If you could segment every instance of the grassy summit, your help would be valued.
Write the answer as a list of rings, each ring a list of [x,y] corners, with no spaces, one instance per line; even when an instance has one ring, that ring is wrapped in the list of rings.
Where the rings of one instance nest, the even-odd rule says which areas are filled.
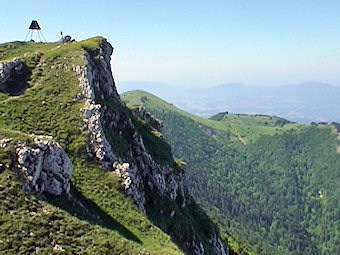
[[[0,92],[0,138],[11,137],[13,141],[29,139],[29,134],[50,135],[60,144],[70,157],[74,166],[72,197],[45,197],[45,201],[22,191],[22,185],[17,178],[12,167],[11,148],[0,148],[0,160],[2,165],[9,164],[10,170],[0,167],[0,253],[17,254],[49,254],[53,252],[64,254],[181,254],[180,249],[171,241],[170,237],[151,222],[146,215],[140,212],[131,199],[124,194],[118,177],[108,172],[104,172],[92,163],[86,160],[85,146],[87,135],[83,130],[82,117],[80,111],[84,103],[80,98],[81,91],[78,78],[73,69],[76,66],[85,64],[84,55],[99,49],[103,38],[98,37],[70,44],[48,43],[14,42],[0,45],[0,62],[21,58],[30,70],[29,87],[21,96],[10,96]]]

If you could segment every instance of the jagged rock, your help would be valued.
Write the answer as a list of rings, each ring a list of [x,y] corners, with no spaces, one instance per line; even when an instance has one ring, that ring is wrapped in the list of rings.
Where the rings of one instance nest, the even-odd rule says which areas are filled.
[[[186,205],[186,188],[184,183],[185,175],[183,171],[176,171],[170,166],[158,164],[146,148],[142,137],[137,130],[129,116],[123,111],[116,110],[108,105],[97,103],[110,97],[111,103],[121,104],[112,76],[110,61],[113,48],[105,39],[101,45],[100,49],[90,53],[86,57],[86,66],[76,66],[74,69],[79,76],[80,86],[83,92],[79,99],[85,99],[85,106],[82,110],[85,128],[90,131],[87,148],[88,154],[96,159],[104,169],[112,172],[121,178],[121,182],[126,194],[131,196],[140,209],[145,212],[146,195],[145,190],[146,187],[155,192],[160,196],[175,200],[184,208]],[[109,128],[123,139],[128,142],[125,153],[130,157],[131,162],[125,163],[114,153],[116,144],[110,143],[105,134],[104,128]],[[135,113],[158,130],[162,127],[162,123],[154,118],[141,107]],[[186,245],[192,250],[193,254],[204,254],[204,246],[199,240],[194,234]],[[218,229],[211,238],[211,244],[216,253],[222,255],[226,254],[222,240],[218,238],[219,234]],[[170,211],[170,217],[174,217],[176,211]]]
[[[85,100],[85,107],[82,109],[84,118],[84,122],[88,130],[91,130],[91,137],[89,140],[88,151],[98,159],[104,167],[111,170],[112,163],[118,160],[118,157],[114,154],[110,144],[105,136],[101,121],[101,105],[95,103],[95,88],[102,90],[109,94],[112,98],[112,100],[120,100],[117,91],[115,87],[110,65],[110,59],[113,49],[111,45],[105,41],[103,43],[102,48],[98,54],[102,57],[98,59],[96,63],[94,63],[90,56],[86,56],[87,66],[77,66],[73,69],[78,73],[79,77],[80,85],[82,89]]]
[[[0,86],[3,84],[10,78],[13,71],[21,71],[24,66],[24,62],[20,59],[18,58],[14,59],[14,60],[6,62],[0,62]]]
[[[144,184],[140,177],[137,173],[138,169],[135,167],[130,167],[129,163],[125,163],[121,164],[118,162],[114,162],[113,165],[114,170],[113,172],[118,175],[122,179],[122,183],[124,187],[126,194],[131,196],[142,211],[146,211],[144,206],[145,202],[145,195],[144,191],[142,192],[143,187],[140,186]]]
[[[134,114],[139,117],[145,121],[151,126],[157,130],[160,131],[163,126],[163,122],[154,117],[148,112],[147,112],[145,108],[141,106],[134,108],[133,109]]]
[[[105,169],[118,173],[122,171],[117,169],[117,164],[122,163],[121,159],[113,153],[113,145],[109,143],[103,129],[103,123],[110,123],[111,128],[117,127],[118,123],[123,126],[125,133],[119,132],[120,136],[124,136],[131,142],[131,146],[129,154],[136,159],[136,165],[123,171],[125,174],[120,174],[126,193],[132,196],[139,207],[143,210],[145,201],[146,201],[144,191],[145,183],[160,195],[175,199],[181,195],[182,206],[185,206],[183,174],[175,175],[173,169],[167,166],[161,166],[155,162],[150,154],[146,149],[142,138],[138,133],[130,119],[118,112],[111,112],[105,105],[96,104],[96,91],[109,96],[111,100],[120,103],[120,98],[117,92],[112,75],[110,63],[113,48],[108,42],[103,41],[100,50],[95,53],[95,57],[88,55],[86,58],[87,64],[84,66],[77,66],[73,69],[78,73],[80,83],[85,101],[85,106],[82,110],[86,128],[90,131],[90,138],[88,144],[88,154],[95,157]],[[140,110],[139,112],[148,120],[154,123],[155,127],[160,128],[161,123],[151,117],[146,111]],[[131,136],[127,137],[128,133]]]
[[[94,101],[87,100],[83,109],[82,108],[84,118],[84,122],[87,127],[87,129],[91,131],[91,138],[89,141],[89,145],[92,149],[95,156],[106,168],[110,168],[109,167],[113,161],[117,161],[117,156],[113,152],[110,144],[107,140],[100,120],[101,118],[101,114],[100,110],[102,105],[94,104]]]
[[[156,164],[144,146],[143,140],[136,130],[130,119],[117,112],[111,112],[104,106],[99,105],[95,103],[96,98],[95,91],[100,91],[104,94],[108,94],[112,100],[115,100],[120,103],[120,99],[115,87],[110,67],[110,58],[113,48],[105,41],[100,49],[97,53],[95,62],[91,56],[86,56],[87,64],[84,68],[79,66],[74,69],[79,74],[80,85],[83,91],[83,95],[86,101],[85,106],[83,110],[84,122],[87,128],[91,133],[89,141],[89,155],[94,155],[104,168],[116,172],[120,172],[114,163],[122,161],[113,153],[112,146],[108,141],[103,130],[103,123],[106,122],[113,128],[117,127],[118,123],[123,126],[126,133],[118,132],[122,136],[131,133],[132,135],[128,138],[131,142],[131,150],[129,154],[136,159],[136,166],[130,168],[120,175],[127,194],[131,195],[140,208],[144,208],[145,199],[144,194],[144,183],[148,183],[149,186],[163,196],[167,196],[174,200],[178,194],[184,195],[184,184],[178,185],[180,178],[177,180],[171,175],[165,175],[165,173],[170,173],[172,169]],[[141,110],[142,115],[150,122],[154,122],[155,127],[160,128],[161,124],[155,120],[146,112]],[[183,190],[178,192],[179,187]]]
[[[73,167],[71,162],[67,155],[57,142],[47,139],[44,137],[34,139],[34,145],[30,146],[25,143],[18,143],[15,150],[17,161],[16,167],[20,170],[20,175],[24,181],[24,189],[31,192],[44,193],[44,192],[55,195],[68,194],[70,189],[70,183]]]

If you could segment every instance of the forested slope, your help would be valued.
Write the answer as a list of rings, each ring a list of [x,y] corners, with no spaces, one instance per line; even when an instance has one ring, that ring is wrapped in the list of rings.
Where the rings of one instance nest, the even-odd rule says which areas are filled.
[[[250,243],[256,252],[264,254],[340,254],[340,207],[339,203],[340,193],[340,154],[336,152],[340,142],[335,135],[336,125],[298,125],[277,117],[263,116],[236,115],[224,113],[214,116],[209,120],[188,114],[161,100],[145,92],[136,91],[126,93],[122,97],[129,106],[142,105],[156,117],[163,121],[163,133],[172,146],[175,155],[187,163],[188,183],[193,194],[226,229]]]

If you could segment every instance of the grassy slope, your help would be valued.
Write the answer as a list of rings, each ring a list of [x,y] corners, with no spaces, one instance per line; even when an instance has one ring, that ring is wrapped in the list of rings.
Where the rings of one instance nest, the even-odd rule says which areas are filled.
[[[175,113],[179,115],[190,119],[201,125],[203,131],[208,132],[209,129],[212,129],[218,133],[229,133],[229,138],[233,141],[243,141],[246,143],[254,142],[261,136],[266,134],[271,135],[282,133],[286,130],[303,128],[305,125],[294,124],[277,117],[258,115],[230,114],[218,114],[207,119],[196,116],[186,112],[147,92],[137,90],[122,94],[121,97],[123,101],[125,101],[128,106],[146,105],[147,109],[152,112]],[[147,98],[146,102],[143,98]],[[280,124],[282,123],[287,123],[284,125]]]
[[[191,254],[193,249],[188,247],[192,242],[193,237],[203,245],[205,254],[216,254],[211,246],[210,241],[211,236],[219,232],[217,227],[190,195],[185,194],[186,206],[182,209],[182,199],[180,195],[175,201],[165,197],[161,197],[152,191],[147,187],[145,187],[147,201],[146,202],[146,212],[151,221],[171,236],[173,241],[186,253]],[[97,97],[98,102],[107,106],[109,111],[118,111],[126,114],[120,122],[123,123],[125,117],[130,118],[143,139],[144,144],[156,162],[162,165],[167,165],[174,168],[174,174],[181,174],[183,170],[181,167],[182,162],[174,158],[171,152],[171,148],[160,133],[154,129],[144,121],[135,117],[127,107],[122,104],[115,103],[108,97],[98,92]],[[128,156],[128,150],[122,150],[130,141],[129,133],[124,126],[118,125],[114,130],[104,122],[103,126],[109,139],[113,141],[115,145],[120,144],[120,155],[131,163],[137,164]],[[120,136],[117,134],[121,133],[126,135]],[[176,213],[171,217],[171,213]]]
[[[20,140],[28,136],[23,134],[52,135],[56,141],[60,143],[70,157],[75,167],[72,182],[72,198],[48,198],[44,202],[28,194],[24,194],[18,181],[12,171],[0,170],[0,191],[1,196],[0,225],[0,252],[23,254],[31,253],[39,246],[45,254],[51,253],[55,244],[60,244],[67,253],[85,254],[89,253],[104,254],[133,254],[140,253],[163,254],[181,254],[180,250],[171,242],[170,237],[148,220],[146,216],[137,209],[130,198],[123,194],[119,181],[116,177],[102,171],[85,160],[85,149],[86,135],[82,130],[82,119],[80,110],[84,102],[75,99],[80,92],[78,77],[72,70],[72,66],[84,64],[83,56],[87,50],[95,50],[103,40],[99,37],[84,41],[65,45],[53,44],[41,44],[17,42],[0,45],[0,61],[10,60],[16,57],[21,57],[26,62],[32,73],[30,87],[25,94],[13,98],[0,93],[0,134],[4,137],[10,136]],[[0,160],[6,164],[10,163],[10,150],[0,149]],[[78,209],[81,204],[85,205],[86,210]],[[54,206],[58,204],[61,208]]]
[[[174,149],[175,155],[188,162],[188,175],[190,184],[196,198],[203,203],[220,222],[230,230],[237,232],[253,244],[257,244],[256,251],[272,254],[293,254],[289,251],[307,254],[336,254],[339,230],[338,218],[339,208],[338,198],[340,194],[338,187],[339,180],[338,169],[340,165],[339,155],[335,151],[337,140],[332,132],[333,126],[311,126],[294,124],[282,125],[282,119],[274,117],[262,116],[229,115],[221,114],[214,116],[210,120],[202,119],[184,112],[156,97],[141,91],[134,91],[122,95],[123,100],[129,105],[144,105],[146,109],[164,122],[164,134]],[[325,195],[321,200],[317,194],[320,189]],[[246,145],[242,145],[240,138],[244,139]]]

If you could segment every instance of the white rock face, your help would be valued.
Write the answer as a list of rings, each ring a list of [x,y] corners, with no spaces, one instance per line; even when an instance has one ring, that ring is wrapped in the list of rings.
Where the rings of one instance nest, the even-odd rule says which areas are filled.
[[[87,100],[83,109],[82,108],[84,118],[84,122],[87,127],[91,132],[91,138],[90,142],[92,147],[94,151],[94,156],[107,167],[111,164],[111,162],[118,160],[116,156],[113,152],[110,144],[106,138],[100,119],[101,119],[101,105],[97,104],[94,104],[94,101]]]
[[[82,97],[85,101],[85,105],[82,111],[85,128],[90,132],[87,147],[88,155],[99,163],[105,170],[110,171],[120,177],[122,185],[127,195],[131,196],[140,209],[145,213],[145,206],[146,200],[145,189],[148,188],[162,197],[166,197],[177,201],[182,207],[186,207],[186,188],[184,183],[185,175],[183,171],[176,171],[172,166],[162,165],[157,163],[145,146],[142,136],[135,127],[129,115],[119,109],[115,109],[112,105],[119,105],[121,102],[115,86],[111,71],[110,60],[113,48],[109,43],[104,40],[99,51],[93,52],[85,57],[86,65],[74,67],[74,71],[78,74],[80,85],[82,89]],[[120,151],[123,149],[114,146],[122,146],[109,141],[104,132],[104,126],[106,132],[112,132],[113,135],[126,142],[124,149],[130,163],[124,163],[121,158],[116,155],[113,151]],[[210,238],[210,244],[217,254],[222,255],[229,254],[219,236],[217,228]],[[141,118],[147,122],[158,131],[162,127],[162,123],[158,120],[154,118],[142,108],[135,110],[135,115]],[[194,234],[186,244],[186,246],[191,248],[193,254],[204,254],[205,250],[203,245]],[[176,211],[171,211],[168,217],[176,217]],[[106,103],[105,100],[111,100]]]
[[[146,197],[145,192],[146,187],[155,192],[160,196],[169,198],[179,203],[182,207],[186,207],[186,188],[184,183],[185,175],[183,171],[177,171],[172,167],[165,165],[158,164],[147,149],[144,144],[143,138],[134,125],[130,117],[123,111],[118,110],[109,105],[111,103],[120,104],[120,98],[117,92],[112,75],[110,63],[110,57],[112,53],[112,46],[104,40],[100,50],[86,56],[86,66],[78,66],[74,68],[78,75],[83,97],[85,100],[85,106],[82,111],[85,128],[90,131],[87,149],[89,156],[97,160],[98,162],[105,170],[110,171],[120,177],[122,185],[127,195],[131,196],[140,209],[145,212]],[[105,130],[112,131],[114,136],[120,136],[121,139],[126,142],[125,148],[125,153],[130,159],[130,163],[124,163],[114,152],[122,148],[115,148],[116,144],[112,143],[110,144],[104,132],[104,126]],[[228,252],[219,236],[218,228],[209,238],[211,247],[215,250],[216,254],[223,255],[228,254]],[[162,127],[162,123],[158,120],[154,118],[142,108],[135,110],[135,115],[141,118],[147,122],[153,127],[158,130]],[[193,235],[185,245],[191,249],[194,254],[204,254],[205,250],[203,245],[197,236]],[[176,217],[176,211],[171,211],[168,217]],[[113,101],[106,104],[104,99]]]
[[[120,164],[119,162],[115,162],[114,164],[113,162],[113,168],[115,169],[113,172],[122,178],[122,183],[124,187],[126,194],[132,197],[142,211],[145,211],[144,205],[145,203],[145,196],[144,192],[141,192],[141,191],[143,187],[139,186],[143,184],[143,182],[140,177],[137,173],[138,169],[136,167],[132,167],[127,163]]]
[[[127,194],[131,196],[140,209],[144,211],[145,197],[145,183],[160,195],[175,199],[179,196],[182,196],[182,206],[185,206],[183,174],[174,174],[174,169],[168,166],[162,166],[156,163],[144,145],[143,139],[134,126],[130,118],[121,113],[111,109],[110,111],[106,105],[101,105],[97,103],[96,92],[107,96],[111,100],[120,104],[120,99],[115,86],[111,71],[110,60],[113,49],[110,44],[104,41],[99,51],[95,57],[90,55],[86,56],[86,66],[78,66],[74,68],[79,76],[80,85],[85,103],[85,107],[82,109],[83,117],[86,129],[90,131],[90,138],[88,144],[88,152],[89,156],[95,158],[106,170],[113,171],[121,177],[123,185]],[[128,154],[137,161],[132,165],[123,162],[120,158],[115,155],[113,145],[109,143],[104,132],[103,125],[104,121],[109,122],[113,130],[119,125],[125,127],[119,133],[129,144]],[[142,115],[157,128],[161,128],[161,122],[152,118],[145,110]]]
[[[105,135],[101,122],[101,105],[95,103],[95,88],[105,91],[107,93],[114,99],[119,100],[119,96],[115,88],[110,65],[110,58],[113,49],[112,46],[104,46],[107,51],[107,53],[101,50],[102,58],[95,63],[92,61],[90,56],[86,56],[87,65],[83,67],[77,66],[73,69],[77,72],[85,101],[85,107],[82,109],[84,122],[87,128],[91,133],[91,137],[88,151],[95,155],[90,155],[98,159],[105,168],[110,168],[113,162],[117,161],[118,157],[113,152],[112,148]]]
[[[39,138],[34,138],[34,148],[24,143],[20,143],[16,145],[17,167],[20,171],[20,175],[24,178],[24,189],[31,192],[38,193],[47,193],[55,195],[68,194],[70,190],[70,181],[73,169],[72,163],[67,155],[57,142],[47,139],[44,137]]]

